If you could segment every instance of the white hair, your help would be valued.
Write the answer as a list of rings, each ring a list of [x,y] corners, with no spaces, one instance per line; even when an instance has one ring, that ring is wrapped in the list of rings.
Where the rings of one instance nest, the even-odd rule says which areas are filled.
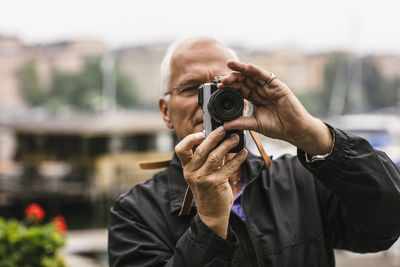
[[[238,60],[238,57],[234,50],[229,48],[221,42],[212,37],[202,36],[193,37],[185,38],[179,40],[171,44],[168,49],[161,63],[160,70],[160,87],[162,96],[166,94],[170,88],[168,88],[170,83],[171,75],[171,63],[172,59],[177,51],[183,48],[192,46],[196,44],[217,44],[221,46],[227,50],[231,55],[234,60]]]

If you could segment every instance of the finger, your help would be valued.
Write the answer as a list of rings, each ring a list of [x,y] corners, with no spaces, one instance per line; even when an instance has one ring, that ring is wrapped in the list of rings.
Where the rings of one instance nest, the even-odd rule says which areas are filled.
[[[255,88],[259,86],[257,83],[250,79],[246,79],[244,82],[246,86],[248,86],[250,88]]]
[[[225,122],[224,125],[224,129],[229,130],[235,129],[238,130],[252,130],[257,131],[258,126],[257,121],[253,115],[249,115],[251,116],[243,116],[231,121]]]
[[[221,88],[227,85],[237,82],[243,82],[246,78],[242,73],[233,71],[235,72],[232,72],[226,76],[222,78],[221,83],[220,83],[218,88]]]
[[[224,137],[226,133],[226,132],[222,126],[220,126],[209,134],[205,140],[198,146],[193,154],[192,159],[187,165],[188,171],[195,171],[199,169],[201,167],[208,156],[208,155]]]
[[[229,87],[234,89],[238,90],[245,99],[248,99],[252,91],[250,88],[249,88],[244,84],[240,82],[236,82],[229,85]]]
[[[193,156],[193,152],[192,149],[195,145],[199,145],[204,139],[204,135],[203,132],[196,132],[198,133],[191,134],[187,136],[178,143],[175,147],[175,152],[180,160],[182,165],[183,166],[184,166],[190,161]]]
[[[225,157],[229,151],[235,147],[239,142],[239,136],[236,134],[232,134],[212,151],[209,154],[205,162],[201,168],[202,169],[203,169],[205,173],[209,173],[214,172],[217,168],[221,166]]]
[[[243,92],[244,97],[245,95],[253,97],[252,103],[257,98],[252,91],[256,91],[259,96],[265,100],[270,100],[278,97],[289,90],[290,91],[286,84],[285,84],[277,78],[273,79],[271,83],[260,86],[256,81],[261,80],[267,81],[271,79],[272,73],[264,70],[261,68],[251,63],[247,64],[235,61],[229,61],[228,64],[233,69],[237,70],[241,70],[243,74],[250,78],[245,80],[246,87],[252,92]]]
[[[226,76],[225,76],[217,86],[220,89],[224,87],[228,87],[232,84],[236,83],[240,83],[240,82],[250,88],[254,88],[258,87],[258,84],[250,79],[246,79],[246,78],[242,73],[238,72],[233,72]]]
[[[255,82],[256,82],[261,79],[261,80],[268,81],[271,77],[272,73],[263,69],[260,67],[256,65],[251,63],[247,64],[237,61],[228,61],[228,67],[235,71],[238,71],[242,73],[247,77],[248,77]],[[279,83],[281,83],[278,79],[274,79],[269,85],[268,83],[268,87],[272,88],[282,85]]]
[[[244,84],[242,83],[235,83],[230,85],[230,88],[232,88],[240,91],[241,95],[246,99],[250,101],[251,103],[256,104],[262,104],[270,100],[268,96],[265,94],[261,94],[259,91],[261,90],[257,90],[254,88],[250,88]]]
[[[246,74],[247,64],[246,64],[242,62],[233,60],[229,60],[227,63],[227,66],[234,71],[240,72],[241,73]]]
[[[230,160],[227,162],[215,173],[218,178],[218,176],[225,177],[229,177],[237,170],[238,170],[241,165],[245,160],[247,157],[248,153],[246,149],[244,148]]]
[[[255,82],[259,80],[269,81],[272,76],[272,72],[267,71],[256,65],[251,63],[249,63],[247,68],[248,74],[249,72]],[[269,83],[267,85],[268,88],[274,88],[280,85],[281,85],[279,80],[276,78]]]
[[[271,77],[271,73],[266,71],[260,67],[251,63],[249,63],[247,67],[247,72],[253,77],[255,82],[260,79],[262,79],[266,81]]]
[[[242,62],[229,60],[227,64],[229,68],[230,68],[234,71],[240,72],[241,73],[245,76],[251,79],[255,82],[260,78],[257,78],[258,73],[250,72],[248,68],[250,64],[246,64]]]

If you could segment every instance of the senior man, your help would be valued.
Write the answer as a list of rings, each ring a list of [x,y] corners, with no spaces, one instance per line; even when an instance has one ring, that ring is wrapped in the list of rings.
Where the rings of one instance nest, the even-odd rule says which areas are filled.
[[[383,152],[375,151],[366,140],[327,125],[309,114],[287,86],[270,72],[252,64],[246,64],[238,61],[233,51],[213,39],[204,37],[181,40],[170,47],[161,67],[163,95],[159,100],[160,111],[166,125],[175,131],[179,143],[175,146],[175,154],[168,168],[118,198],[111,209],[109,232],[109,258],[111,266],[294,266],[319,267],[335,265],[333,247],[364,253],[388,249],[398,238],[400,230],[400,170]],[[197,89],[201,84],[212,82],[215,76],[223,76],[218,88],[230,87],[239,91],[243,97],[254,105],[252,114],[226,123],[212,132],[205,138],[203,134],[203,112],[198,104]],[[287,141],[298,148],[297,156],[286,155],[272,161],[271,167],[267,169],[264,161],[243,149],[237,154],[228,153],[238,142],[238,136],[234,134],[220,143],[229,129],[253,130],[266,136]],[[188,216],[177,216],[188,184],[191,188],[195,201]]]

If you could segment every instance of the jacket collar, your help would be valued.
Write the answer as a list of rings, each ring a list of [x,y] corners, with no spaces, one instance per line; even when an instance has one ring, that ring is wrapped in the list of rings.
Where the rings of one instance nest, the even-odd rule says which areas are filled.
[[[171,161],[170,166],[167,171],[168,179],[168,188],[170,211],[171,214],[178,214],[182,203],[187,186],[186,180],[184,179],[182,167],[180,162],[175,152]],[[244,171],[248,178],[248,182],[255,178],[259,172],[261,168],[264,168],[265,164],[262,158],[256,156],[249,152],[246,160],[242,166],[242,171]],[[195,207],[195,203],[191,208]]]

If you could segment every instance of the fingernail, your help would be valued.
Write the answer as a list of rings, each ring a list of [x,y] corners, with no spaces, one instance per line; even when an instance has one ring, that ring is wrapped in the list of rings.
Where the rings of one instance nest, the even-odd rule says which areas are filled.
[[[219,126],[216,130],[216,132],[217,134],[221,134],[224,130],[223,126]]]
[[[239,137],[237,134],[231,134],[229,137],[230,139],[234,141],[238,141]]]
[[[195,132],[195,137],[198,138],[203,138],[204,137],[204,133],[202,132],[197,132],[196,134]]]
[[[239,152],[239,156],[245,156],[243,155],[247,154],[247,150],[244,148]]]

